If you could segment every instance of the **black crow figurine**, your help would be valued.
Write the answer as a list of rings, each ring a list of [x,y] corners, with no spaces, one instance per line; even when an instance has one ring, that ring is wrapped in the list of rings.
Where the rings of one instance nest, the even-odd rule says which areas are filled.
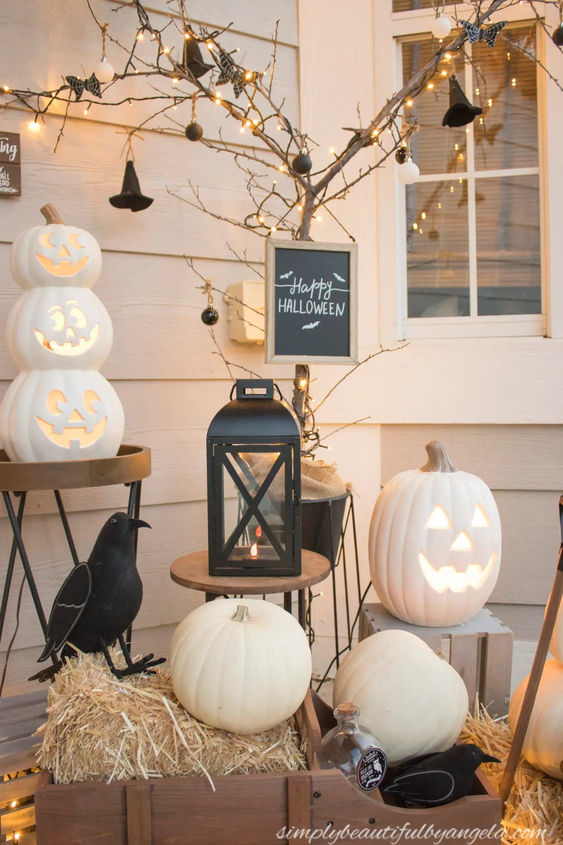
[[[80,563],[71,571],[56,596],[50,615],[45,647],[37,662],[44,661],[62,649],[61,657],[75,656],[74,646],[82,652],[103,652],[112,672],[118,677],[139,673],[162,662],[164,658],[153,660],[152,653],[133,663],[123,634],[135,619],[141,606],[143,590],[142,582],[136,567],[135,537],[138,527],[151,527],[142,520],[129,517],[126,513],[116,512],[106,521],[96,540],[88,561]],[[117,669],[112,661],[107,647],[118,639],[127,664],[125,669]],[[30,679],[48,680],[63,666],[58,659],[53,666],[38,673]]]
[[[459,744],[444,752],[424,755],[411,759],[388,771],[382,786],[383,793],[394,798],[397,804],[407,807],[412,806],[430,807],[452,802],[470,793],[476,769],[484,762],[502,762],[496,758],[485,753],[475,744]]]

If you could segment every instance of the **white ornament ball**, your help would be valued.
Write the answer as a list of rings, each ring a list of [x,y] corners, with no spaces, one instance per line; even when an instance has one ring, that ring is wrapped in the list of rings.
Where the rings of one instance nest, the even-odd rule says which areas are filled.
[[[442,39],[448,36],[450,33],[452,26],[450,19],[445,14],[440,14],[434,20],[431,27],[432,34],[438,39]]]
[[[371,635],[352,648],[342,661],[336,675],[333,696],[334,707],[345,701],[353,701],[360,710],[360,721],[380,742],[390,764],[395,765],[414,756],[446,750],[455,743],[465,721],[468,705],[468,694],[464,682],[453,667],[436,655],[424,641],[408,631],[387,629]]]
[[[170,670],[174,692],[187,711],[206,724],[238,734],[251,734],[269,730],[294,714],[305,698],[311,680],[311,654],[306,634],[294,617],[273,603],[259,599],[215,599],[195,609],[175,628],[170,647]]]
[[[397,171],[399,180],[406,185],[414,184],[418,179],[420,174],[419,168],[415,162],[413,162],[410,156],[405,163],[399,166]]]
[[[107,83],[113,80],[114,74],[114,69],[112,65],[104,58],[94,66],[94,73],[96,77],[100,83]]]

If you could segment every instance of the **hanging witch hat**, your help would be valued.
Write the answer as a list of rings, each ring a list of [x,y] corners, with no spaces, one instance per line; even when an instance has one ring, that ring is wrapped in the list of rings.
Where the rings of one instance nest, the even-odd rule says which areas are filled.
[[[190,71],[195,78],[199,78],[213,68],[213,65],[205,63],[197,40],[193,36],[184,40],[182,65]]]
[[[121,193],[113,196],[109,198],[110,204],[117,208],[129,209],[133,212],[144,210],[152,204],[153,198],[147,197],[142,194],[133,161],[128,159],[126,165]]]
[[[443,118],[442,122],[442,126],[458,127],[464,126],[472,122],[476,116],[482,114],[482,108],[471,104],[462,89],[455,75],[450,76],[450,105]]]

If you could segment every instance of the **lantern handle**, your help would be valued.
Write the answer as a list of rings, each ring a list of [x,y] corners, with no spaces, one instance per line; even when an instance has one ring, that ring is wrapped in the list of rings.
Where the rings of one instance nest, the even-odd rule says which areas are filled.
[[[233,400],[233,394],[236,389],[236,400],[272,400],[274,395],[274,382],[270,379],[237,379],[231,390],[230,399]],[[256,389],[261,392],[256,393],[246,392],[252,389]]]

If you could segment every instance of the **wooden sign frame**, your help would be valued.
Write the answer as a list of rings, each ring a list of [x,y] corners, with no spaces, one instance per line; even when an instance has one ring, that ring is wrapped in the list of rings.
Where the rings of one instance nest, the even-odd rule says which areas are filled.
[[[358,359],[357,350],[357,247],[355,243],[342,244],[287,240],[276,240],[268,239],[266,243],[265,272],[266,296],[266,320],[265,359],[267,363],[279,362],[296,363],[356,363]],[[276,352],[276,279],[277,255],[280,250],[324,254],[339,253],[347,253],[348,287],[349,294],[348,303],[348,338],[346,354],[313,354],[299,351],[283,353]],[[305,319],[314,322],[315,312],[302,312]],[[325,313],[330,313],[329,308],[330,304],[325,300],[326,306]],[[330,288],[322,296],[330,295]]]

